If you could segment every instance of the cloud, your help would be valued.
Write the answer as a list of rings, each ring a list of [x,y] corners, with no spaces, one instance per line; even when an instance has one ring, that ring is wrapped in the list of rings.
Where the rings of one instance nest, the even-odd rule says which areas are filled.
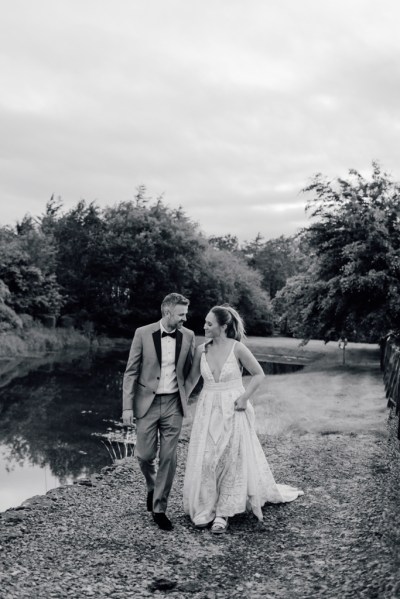
[[[379,159],[386,169],[399,176],[396,158],[400,132],[400,118],[397,100],[400,86],[396,62],[400,47],[397,26],[400,9],[396,0],[389,0],[377,10],[373,0],[329,3],[307,0],[300,3],[256,0],[245,5],[239,0],[204,1],[196,4],[175,0],[140,3],[70,0],[32,2],[17,0],[6,7],[0,26],[1,67],[3,87],[0,103],[0,193],[0,223],[11,223],[28,211],[40,213],[51,194],[61,195],[67,208],[83,197],[103,206],[132,198],[138,184],[146,184],[153,197],[165,193],[167,204],[182,206],[207,234],[231,233],[249,239],[261,231],[266,237],[290,234],[306,222],[299,192],[316,172],[343,176],[349,168],[367,169],[373,159]],[[261,220],[259,206],[268,217]]]

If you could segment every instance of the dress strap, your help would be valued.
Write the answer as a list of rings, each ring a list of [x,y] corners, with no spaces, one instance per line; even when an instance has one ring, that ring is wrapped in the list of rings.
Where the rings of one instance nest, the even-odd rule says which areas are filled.
[[[235,340],[233,345],[230,356],[231,355],[233,354],[237,365],[241,374],[243,373],[243,367],[237,358],[234,354],[234,347],[235,349],[236,345],[238,342],[239,341]]]
[[[234,340],[232,347],[228,356],[228,358],[231,356],[234,351],[234,349],[237,343],[237,340]]]

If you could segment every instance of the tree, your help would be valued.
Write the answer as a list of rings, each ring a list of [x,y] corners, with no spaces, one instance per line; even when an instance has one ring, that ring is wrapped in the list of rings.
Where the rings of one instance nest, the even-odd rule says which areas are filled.
[[[107,277],[104,282],[107,293],[103,305],[108,314],[106,321],[121,333],[131,332],[132,328],[159,317],[160,304],[164,296],[174,290],[188,296],[198,272],[198,265],[206,243],[195,226],[181,209],[174,210],[169,208],[159,199],[155,203],[147,205],[124,202],[104,211],[103,217],[107,225],[102,241],[102,249],[101,254]]]
[[[348,178],[329,181],[320,174],[316,175],[304,191],[314,194],[306,207],[314,221],[301,235],[309,250],[310,266],[306,276],[300,280],[289,281],[289,285],[281,293],[274,304],[275,310],[283,321],[291,322],[291,316],[297,305],[298,317],[294,330],[306,337],[311,336],[328,340],[344,335],[355,340],[376,341],[389,329],[398,327],[400,320],[400,187],[387,173],[383,172],[377,163],[373,163],[372,178],[368,180],[355,170],[350,170]]]
[[[41,232],[37,230],[32,220],[25,218],[15,231],[8,227],[0,227],[0,279],[4,284],[8,291],[4,301],[10,308],[18,314],[28,314],[36,318],[46,315],[58,316],[62,301],[55,275],[52,269],[52,261],[55,253],[53,247]]]
[[[210,245],[216,249],[225,250],[229,251],[234,252],[239,250],[239,242],[237,237],[230,234],[227,234],[223,236],[210,236],[208,240]]]
[[[225,250],[218,250],[210,247],[202,254],[200,265],[201,272],[197,280],[193,282],[193,286],[191,295],[192,301],[190,310],[193,327],[198,331],[202,330],[205,317],[211,307],[224,303],[228,303],[237,309],[245,320],[246,329],[249,334],[268,335],[272,334],[272,316],[270,300],[268,294],[261,288],[261,278],[259,274],[248,266],[243,257]]]
[[[35,317],[47,313],[57,315],[62,307],[63,315],[72,316],[75,324],[82,325],[90,319],[98,331],[109,334],[130,335],[135,327],[160,317],[160,301],[171,291],[178,291],[191,299],[190,326],[202,333],[205,315],[213,305],[227,302],[239,309],[246,321],[249,332],[264,334],[271,332],[271,314],[269,296],[262,290],[260,274],[248,266],[239,249],[237,238],[230,235],[207,240],[181,208],[171,210],[159,197],[155,202],[146,196],[146,187],[140,186],[134,199],[101,209],[93,202],[80,201],[70,210],[63,212],[61,200],[52,196],[43,215],[36,220],[27,215],[17,226],[17,231],[6,229],[0,233],[0,250],[3,236],[6,250],[0,258],[0,276],[8,290],[3,303],[17,313],[27,313]]]
[[[11,329],[17,329],[22,327],[22,320],[11,307],[9,307],[6,303],[10,298],[10,292],[8,288],[2,280],[0,280],[0,332],[7,331]]]
[[[270,332],[270,309],[268,296],[262,291],[259,275],[249,268],[243,258],[225,250],[212,248],[193,222],[186,215],[182,209],[170,209],[160,198],[154,202],[144,199],[146,190],[142,189],[134,202],[122,202],[97,213],[95,219],[87,219],[89,207],[83,204],[59,219],[55,229],[55,235],[59,243],[58,277],[69,297],[65,310],[85,312],[96,324],[98,330],[119,335],[131,334],[134,327],[159,318],[161,301],[166,294],[176,290],[191,299],[190,325],[201,333],[206,312],[216,303],[229,302],[241,309],[250,329]]]
[[[271,298],[274,298],[277,292],[285,286],[287,279],[305,270],[305,256],[303,252],[300,240],[296,237],[289,237],[283,236],[263,242],[261,236],[257,235],[253,242],[248,243],[242,248],[242,252],[246,257],[249,265],[260,273],[262,277],[261,282],[262,287],[268,292]]]

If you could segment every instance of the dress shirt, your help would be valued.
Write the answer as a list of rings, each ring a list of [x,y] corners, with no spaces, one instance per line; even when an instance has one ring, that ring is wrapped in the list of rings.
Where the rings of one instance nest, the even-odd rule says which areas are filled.
[[[160,321],[161,339],[161,368],[160,381],[156,393],[158,394],[175,393],[178,391],[178,387],[175,366],[176,338],[169,336],[162,337],[162,332],[167,332]]]

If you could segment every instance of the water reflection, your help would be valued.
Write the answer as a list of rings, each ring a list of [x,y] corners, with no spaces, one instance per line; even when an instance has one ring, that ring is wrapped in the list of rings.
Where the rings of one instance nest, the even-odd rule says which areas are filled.
[[[9,449],[6,446],[0,445],[0,512],[10,507],[16,507],[29,497],[45,494],[50,489],[60,486],[61,482],[57,477],[52,474],[47,466],[40,466],[25,462],[21,464],[16,462],[12,463],[10,468],[10,462],[6,458]],[[73,482],[73,477],[67,477],[63,482],[68,484]]]
[[[11,476],[6,474],[25,471],[27,487],[33,470],[45,470],[52,486],[68,483],[80,476],[88,476],[110,463],[111,458],[101,438],[92,434],[105,434],[118,427],[121,410],[121,393],[122,379],[127,357],[127,349],[115,351],[90,353],[65,361],[65,354],[60,361],[54,360],[12,381],[0,390],[0,470],[1,488],[8,488]],[[21,502],[16,502],[0,505],[0,511]],[[28,487],[25,499],[33,494]],[[6,503],[11,499],[7,496]]]

